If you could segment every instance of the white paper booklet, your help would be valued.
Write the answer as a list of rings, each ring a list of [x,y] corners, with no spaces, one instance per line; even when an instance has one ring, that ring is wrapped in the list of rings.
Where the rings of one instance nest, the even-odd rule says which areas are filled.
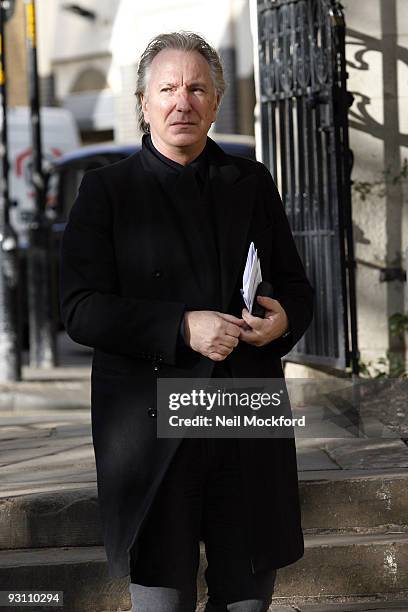
[[[255,247],[253,242],[251,242],[248,252],[247,259],[243,275],[242,286],[241,292],[245,303],[249,312],[252,313],[252,310],[255,296],[258,286],[262,280],[262,277],[260,264]]]

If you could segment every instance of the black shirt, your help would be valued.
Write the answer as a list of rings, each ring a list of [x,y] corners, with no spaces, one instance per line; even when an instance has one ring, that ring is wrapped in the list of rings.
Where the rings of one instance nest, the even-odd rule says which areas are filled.
[[[197,213],[197,221],[202,229],[207,230],[209,257],[213,252],[214,264],[214,279],[210,282],[208,289],[219,298],[220,294],[220,282],[219,253],[213,199],[211,195],[211,187],[209,177],[209,159],[206,145],[200,155],[187,165],[180,164],[162,154],[154,145],[150,134],[145,134],[142,139],[142,149],[144,154],[148,156],[149,165],[167,194],[177,195],[182,190],[191,197],[191,202]],[[180,335],[185,340],[183,319],[180,328]]]
[[[191,162],[185,165],[180,164],[162,154],[153,144],[150,134],[145,134],[142,140],[142,146],[149,150],[153,154],[154,158],[160,162],[154,164],[155,172],[162,183],[173,182],[178,179],[183,178],[183,174],[192,170],[200,193],[203,193],[204,187],[208,179],[208,164],[207,147],[205,146],[202,152]]]

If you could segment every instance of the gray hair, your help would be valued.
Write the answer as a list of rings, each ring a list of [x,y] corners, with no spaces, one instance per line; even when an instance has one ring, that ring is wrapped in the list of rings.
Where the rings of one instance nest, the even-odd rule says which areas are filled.
[[[140,59],[138,68],[136,89],[135,93],[137,101],[136,107],[138,127],[144,134],[150,131],[149,126],[144,120],[142,108],[142,96],[146,93],[148,77],[148,72],[152,62],[159,52],[166,49],[174,49],[189,52],[195,51],[201,54],[205,59],[209,65],[211,75],[214,85],[216,93],[221,99],[226,89],[226,83],[224,79],[223,70],[220,58],[216,50],[203,38],[196,33],[185,31],[160,34],[152,39],[148,44]]]

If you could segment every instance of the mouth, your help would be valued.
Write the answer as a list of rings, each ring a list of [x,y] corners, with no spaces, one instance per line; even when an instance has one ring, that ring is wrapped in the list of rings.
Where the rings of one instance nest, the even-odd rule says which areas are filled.
[[[170,125],[172,126],[191,126],[195,125],[195,123],[191,122],[175,122]]]

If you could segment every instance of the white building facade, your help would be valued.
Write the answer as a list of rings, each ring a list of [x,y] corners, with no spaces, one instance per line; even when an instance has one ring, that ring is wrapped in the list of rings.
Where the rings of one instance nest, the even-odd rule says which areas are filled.
[[[192,0],[181,3],[175,0],[152,0],[147,3],[139,3],[132,0],[83,0],[78,3],[83,13],[67,10],[65,0],[38,0],[39,28],[53,33],[40,45],[41,69],[43,76],[50,72],[54,75],[55,97],[59,103],[72,111],[86,140],[105,138],[110,135],[118,142],[134,141],[141,137],[136,131],[134,94],[138,58],[150,39],[161,32],[188,30],[200,33],[218,50],[222,57],[229,85],[215,126],[218,132],[252,134],[254,97],[252,43],[249,19],[249,9],[247,0]]]

